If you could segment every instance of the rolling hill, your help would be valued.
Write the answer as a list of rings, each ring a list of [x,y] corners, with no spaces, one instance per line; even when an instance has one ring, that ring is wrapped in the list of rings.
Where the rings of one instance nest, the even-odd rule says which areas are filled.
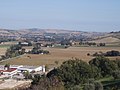
[[[0,29],[0,36],[5,36],[18,37],[22,37],[28,35],[32,36],[35,35],[33,36],[37,35],[37,36],[46,34],[46,33],[50,34],[54,34],[58,35],[58,34],[62,35],[75,36],[83,36],[88,38],[92,38],[100,36],[103,36],[107,33],[94,32],[90,32],[78,31],[70,30],[56,29],[45,29],[31,28],[33,29],[28,29],[14,30],[4,29]]]

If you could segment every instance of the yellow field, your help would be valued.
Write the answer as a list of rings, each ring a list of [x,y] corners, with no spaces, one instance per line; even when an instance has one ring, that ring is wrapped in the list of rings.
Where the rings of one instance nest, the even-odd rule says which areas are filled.
[[[27,54],[21,57],[12,59],[13,60],[6,61],[1,63],[1,64],[5,64],[7,63],[21,65],[21,64],[24,65],[44,65],[42,64],[46,65],[51,66],[57,65],[55,63],[55,61],[58,61],[60,65],[63,61],[73,58],[77,58],[81,59],[85,61],[88,61],[92,59],[94,57],[90,56],[87,56],[87,53],[90,53],[92,55],[93,53],[101,51],[104,52],[112,50],[116,50],[120,51],[120,47],[70,47],[66,49],[54,48],[44,48],[45,51],[45,49],[50,51],[50,54],[48,55],[39,55]],[[113,57],[110,59],[115,59],[116,58],[120,59],[120,57],[115,57],[113,58]]]
[[[112,37],[106,37],[106,38],[95,40],[94,41],[94,42],[99,43],[109,43],[120,42],[120,39]]]
[[[91,42],[100,43],[104,43],[108,46],[120,46],[120,39],[112,37],[107,37],[105,38],[104,38],[96,40],[90,41]]]

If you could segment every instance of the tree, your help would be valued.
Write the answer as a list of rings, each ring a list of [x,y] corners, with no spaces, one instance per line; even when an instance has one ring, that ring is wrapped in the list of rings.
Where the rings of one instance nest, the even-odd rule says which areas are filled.
[[[34,78],[32,79],[33,81],[32,80],[32,85],[38,85],[38,83],[41,78],[42,77],[38,74],[34,75]]]
[[[32,46],[32,43],[30,42],[28,42],[28,46]]]
[[[107,44],[103,43],[99,43],[99,46],[105,46]]]
[[[95,90],[103,90],[103,86],[101,82],[97,82],[93,83],[95,84]]]
[[[39,81],[37,77],[36,80],[37,78],[37,83],[32,84],[31,88],[30,86],[31,90],[64,90],[64,87],[62,82],[61,79],[55,76],[53,76],[49,78],[45,76],[43,76],[39,78]]]
[[[4,68],[7,68],[8,71],[10,67],[10,64],[8,63],[6,64],[5,64]]]
[[[119,70],[120,70],[120,59],[113,60],[114,64],[115,62],[116,64],[117,65]]]
[[[8,48],[5,54],[5,59],[11,58],[14,57],[21,55],[25,53],[25,49],[21,49],[22,47],[21,43],[19,41],[19,44],[10,46],[9,50]]]
[[[30,75],[31,74],[27,71],[24,72],[25,79],[29,79]]]
[[[18,42],[18,45],[21,45],[21,42]]]
[[[89,80],[88,81],[85,85],[83,89],[84,90],[103,90],[103,86],[101,82],[97,82],[91,79]]]
[[[120,70],[117,70],[113,72],[112,75],[114,78],[115,79],[120,79]]]
[[[63,64],[58,68],[51,71],[47,74],[48,77],[55,76],[61,77],[61,78],[64,83],[65,87],[69,88],[70,87],[74,85],[77,85],[85,83],[85,81],[89,79],[89,78],[93,78],[94,77],[94,73],[92,72],[96,72],[96,70],[93,66],[93,68],[87,63],[81,60],[77,59],[73,60],[70,60],[63,62]]]
[[[120,54],[120,52],[118,51],[113,50],[111,51],[106,52],[106,56],[119,56]]]
[[[49,54],[49,51],[45,50],[43,50],[43,54]]]
[[[1,55],[1,59],[3,60],[7,58],[6,57],[5,55]]]
[[[84,88],[82,89],[85,90],[95,90],[95,85],[93,84],[85,84]]]
[[[99,56],[95,58],[90,61],[89,60],[89,64],[98,68],[99,70],[99,74],[100,72],[103,77],[107,75],[112,75],[112,72],[117,69],[118,69],[117,65],[112,61],[109,60],[109,59],[102,56]]]
[[[41,48],[39,44],[37,42],[34,47],[34,48],[39,49]]]
[[[38,48],[35,48],[35,46],[32,50],[32,54],[39,54]]]

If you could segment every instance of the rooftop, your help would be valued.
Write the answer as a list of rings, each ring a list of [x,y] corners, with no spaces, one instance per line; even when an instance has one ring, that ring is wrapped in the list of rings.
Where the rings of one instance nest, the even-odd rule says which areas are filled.
[[[0,70],[0,72],[11,72],[16,70],[18,68],[10,68],[7,70]]]
[[[24,66],[20,68],[22,68],[33,69],[38,68],[36,67],[41,67],[39,66]]]

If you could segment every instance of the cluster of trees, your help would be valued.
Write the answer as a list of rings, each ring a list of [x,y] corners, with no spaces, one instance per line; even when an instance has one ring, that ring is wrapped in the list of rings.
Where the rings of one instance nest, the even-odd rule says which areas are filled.
[[[41,50],[41,49],[39,44],[36,44],[32,50],[28,52],[25,52],[25,48],[22,47],[25,45],[21,44],[21,42],[18,43],[18,44],[10,46],[11,47],[7,49],[5,55],[2,55],[0,59],[1,60],[2,60],[14,57],[25,54],[25,53],[32,54],[49,54],[49,51],[45,50]],[[29,41],[28,45],[31,46],[32,45]]]
[[[2,60],[14,57],[21,55],[25,53],[25,49],[23,48],[22,47],[20,44],[16,44],[18,45],[13,45],[9,47],[11,48],[8,48],[5,54],[6,55],[2,55],[1,57],[1,61]]]
[[[56,86],[57,88],[64,87],[64,89],[55,89],[58,90],[90,90],[103,90],[103,86],[102,83],[97,81],[98,80],[104,77],[112,76],[115,79],[120,79],[120,71],[119,73],[120,67],[120,60],[116,60],[112,61],[107,58],[100,56],[89,61],[88,63],[78,59],[65,61],[60,67],[54,69],[47,74],[47,76],[42,77],[36,80],[34,79],[33,83],[34,81],[35,83],[31,86],[31,90],[55,90],[53,89],[48,89],[51,88],[49,87],[54,88],[53,86]],[[53,78],[53,77],[57,78],[55,82]],[[32,88],[36,87],[38,89],[32,89]],[[54,82],[51,84],[49,83]],[[40,89],[43,88],[45,89]],[[38,82],[35,82],[36,81]]]
[[[39,44],[36,44],[31,51],[27,52],[30,54],[49,54],[49,51],[45,50],[42,50]]]
[[[108,51],[105,53],[101,52],[97,53],[97,52],[92,55],[95,56],[120,56],[120,52],[119,51],[111,50],[112,51]]]
[[[87,83],[84,84],[83,90],[103,90],[103,86],[101,82],[96,81],[93,79],[89,79]],[[81,90],[79,88],[77,90]],[[75,90],[77,89],[73,89]]]
[[[69,40],[65,39],[61,41],[60,44],[66,46],[72,46],[71,42]]]
[[[89,42],[80,42],[80,45],[84,45],[93,46],[106,46],[106,44],[105,43],[101,43]]]
[[[104,43],[100,43],[96,46],[106,46],[106,44]]]
[[[94,46],[105,46],[105,43],[100,43],[98,44],[94,42],[82,42],[82,40],[79,44],[79,45],[83,45]],[[64,40],[60,42],[62,44],[60,45],[65,45],[72,46],[72,43],[68,40]]]
[[[118,51],[113,50],[111,51],[106,52],[105,56],[120,56],[120,52]]]
[[[0,36],[0,44],[3,42],[16,41],[16,39],[7,37],[4,37]]]
[[[80,42],[80,45],[85,45],[94,46],[98,45],[94,42]]]
[[[42,77],[38,75],[35,75],[33,79],[33,81],[31,87],[26,90],[64,90],[63,81],[62,83],[61,79],[58,78],[60,77],[54,76],[49,78],[44,75]]]
[[[49,54],[49,51],[45,50],[39,50],[35,48],[32,49],[32,50],[27,53],[32,54]]]

